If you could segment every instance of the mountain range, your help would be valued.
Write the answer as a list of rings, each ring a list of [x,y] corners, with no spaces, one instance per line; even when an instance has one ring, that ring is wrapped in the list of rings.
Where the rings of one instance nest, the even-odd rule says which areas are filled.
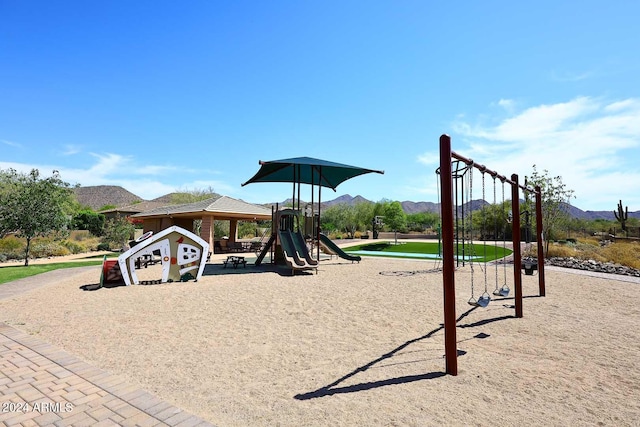
[[[98,186],[78,187],[74,189],[78,202],[82,205],[97,210],[105,206],[111,206],[122,207],[145,201],[161,203],[172,204],[171,200],[175,200],[171,193],[151,200],[146,200],[119,186],[102,185]],[[585,211],[567,203],[566,208],[571,217],[586,220],[615,220],[614,210],[604,211]],[[405,213],[410,214],[425,212],[439,212],[439,203],[425,202],[403,201],[401,204]],[[328,201],[321,202],[323,209],[338,204],[353,205],[362,202],[371,202],[360,195],[354,197],[347,194]],[[475,209],[481,207],[485,202],[478,200],[470,202]],[[629,212],[629,217],[640,218],[640,211]],[[279,203],[283,205],[291,202],[291,198]],[[265,205],[271,206],[271,203]]]

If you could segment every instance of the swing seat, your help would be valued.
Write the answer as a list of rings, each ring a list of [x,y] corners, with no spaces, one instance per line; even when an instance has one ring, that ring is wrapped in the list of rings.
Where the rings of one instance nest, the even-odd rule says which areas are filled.
[[[501,288],[493,290],[493,295],[498,296],[500,296],[504,297],[508,296],[510,292],[510,288],[505,284]]]
[[[468,304],[472,306],[484,308],[487,307],[491,300],[491,299],[490,295],[486,292],[476,300],[473,296],[468,300]]]
[[[478,298],[477,303],[478,306],[483,308],[487,307],[491,300],[491,297],[486,291],[482,296]]]

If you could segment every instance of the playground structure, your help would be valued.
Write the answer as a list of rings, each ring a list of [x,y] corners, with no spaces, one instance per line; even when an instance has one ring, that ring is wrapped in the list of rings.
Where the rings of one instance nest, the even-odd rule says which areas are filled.
[[[270,258],[272,263],[288,266],[292,271],[317,269],[320,258],[313,256],[313,250],[306,244],[309,240],[311,248],[316,247],[326,253],[354,262],[359,262],[362,257],[345,252],[324,234],[320,232],[318,241],[314,239],[314,231],[317,230],[319,217],[317,214],[307,215],[307,213],[300,210],[287,208],[280,210],[277,203],[272,209],[272,226],[271,235],[257,257],[254,265],[260,265],[268,253],[272,254]]]
[[[272,231],[271,236],[256,260],[255,265],[260,265],[264,259],[267,253],[271,252],[271,262],[277,264],[286,265],[291,269],[293,275],[296,271],[313,270],[317,270],[319,262],[318,259],[313,257],[307,245],[304,230],[310,227],[306,227],[307,219],[313,220],[313,218],[304,217],[304,224],[301,224],[301,214],[300,210],[288,209],[279,210],[277,203],[274,209],[272,206]]]
[[[495,201],[495,179],[511,186],[511,217],[515,298],[515,318],[523,318],[522,263],[520,227],[520,190],[535,194],[536,220],[537,262],[539,290],[539,296],[545,296],[544,264],[541,195],[540,187],[530,188],[519,184],[517,174],[512,174],[510,179],[452,151],[451,146],[451,137],[443,134],[440,138],[440,164],[439,171],[440,179],[443,258],[444,320],[446,373],[457,376],[457,354],[455,288],[456,251],[459,234],[455,232],[459,210],[457,205],[460,199],[457,180],[463,178],[468,170],[470,174],[468,179],[469,191],[468,201],[472,202],[473,169],[481,171],[483,187],[482,192],[485,197],[485,173],[494,179],[494,203]],[[484,293],[476,300],[473,294],[473,258],[469,256],[471,267],[471,278],[472,296],[468,303],[477,307],[487,307],[491,298],[487,291],[487,267],[484,268]],[[503,296],[507,289],[498,287],[498,276],[496,268],[496,289],[493,294]],[[472,206],[467,202],[470,211],[469,220],[473,225]],[[462,194],[461,211],[464,222],[464,195]],[[463,251],[463,260],[467,259]],[[459,162],[465,165],[462,169]]]
[[[136,267],[140,266],[140,259],[151,259],[159,253],[159,261],[162,267],[161,278],[153,282],[158,283],[193,280],[197,281],[202,275],[206,262],[209,249],[209,244],[196,235],[178,226],[172,226],[154,235],[152,232],[147,232],[135,241],[135,245],[119,256],[117,261],[104,259],[100,284],[123,282],[128,286],[141,283],[136,273]]]

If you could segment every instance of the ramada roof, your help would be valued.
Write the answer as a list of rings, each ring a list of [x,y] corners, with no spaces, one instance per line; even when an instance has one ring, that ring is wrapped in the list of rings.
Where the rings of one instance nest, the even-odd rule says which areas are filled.
[[[263,206],[249,203],[242,200],[236,199],[226,196],[219,196],[192,203],[165,206],[145,211],[132,215],[132,217],[140,219],[164,217],[168,216],[175,217],[187,217],[200,218],[204,215],[209,214],[219,219],[271,220],[271,210]]]

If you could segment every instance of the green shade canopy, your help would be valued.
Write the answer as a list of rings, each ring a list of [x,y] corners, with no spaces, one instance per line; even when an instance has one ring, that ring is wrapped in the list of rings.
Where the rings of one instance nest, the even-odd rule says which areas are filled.
[[[318,185],[324,187],[330,188],[336,191],[336,187],[343,182],[351,178],[368,173],[378,173],[383,174],[383,171],[369,169],[337,163],[324,160],[306,157],[269,161],[258,161],[261,166],[258,172],[251,178],[241,185],[244,186],[251,183],[266,182],[288,182],[292,183]]]

